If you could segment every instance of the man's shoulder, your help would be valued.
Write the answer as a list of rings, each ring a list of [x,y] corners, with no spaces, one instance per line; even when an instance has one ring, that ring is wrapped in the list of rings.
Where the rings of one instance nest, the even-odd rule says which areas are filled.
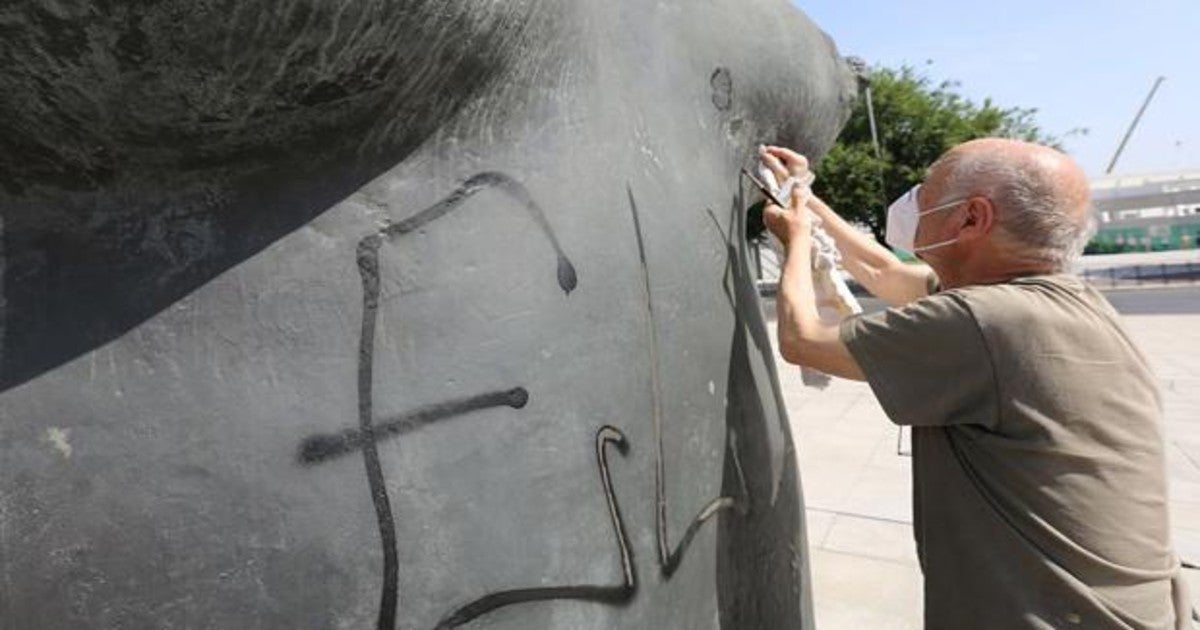
[[[880,323],[911,320],[915,322],[971,319],[970,292],[959,289],[937,291],[902,305],[892,306],[878,312],[863,314],[861,319],[873,319]]]
[[[1105,313],[1111,309],[1102,295],[1077,275],[1063,273],[1016,278],[1003,283],[971,285],[946,290],[934,295],[952,296],[960,301],[977,316],[991,319],[1028,321],[1051,317],[1082,309],[1090,312]]]
[[[844,328],[843,339],[871,329],[892,331],[919,336],[928,335],[968,334],[973,330],[990,340],[1003,336],[1030,337],[1085,326],[1111,328],[1115,326],[1116,315],[1102,295],[1079,277],[1070,273],[1017,278],[1004,283],[969,285],[941,290],[907,304],[850,320]]]
[[[888,345],[911,343],[918,344],[927,352],[934,348],[944,347],[944,343],[965,336],[978,335],[978,326],[967,297],[961,290],[948,290],[938,292],[901,305],[847,319],[842,324],[842,340],[850,346],[857,342],[861,345],[872,338],[888,338]]]
[[[934,295],[953,294],[975,298],[985,298],[991,296],[1015,295],[1049,291],[1056,292],[1087,293],[1091,291],[1089,284],[1077,275],[1069,273],[1058,273],[1056,274],[1032,275],[1013,278],[1004,282],[971,284],[950,289],[944,289]]]
[[[987,332],[1007,331],[1016,334],[1026,334],[1036,329],[1072,326],[1083,321],[1115,321],[1115,313],[1102,295],[1082,279],[1072,274],[1053,274],[1018,278],[1003,283],[970,285],[940,290],[912,302],[870,316],[877,325],[886,326],[910,321],[917,330],[925,328],[922,324],[944,324],[977,326]]]
[[[1008,348],[1080,347],[1123,343],[1124,333],[1117,314],[1101,293],[1081,278],[1068,274],[1020,278],[1001,284],[964,287],[945,292],[955,294],[971,313],[985,338],[993,349]]]

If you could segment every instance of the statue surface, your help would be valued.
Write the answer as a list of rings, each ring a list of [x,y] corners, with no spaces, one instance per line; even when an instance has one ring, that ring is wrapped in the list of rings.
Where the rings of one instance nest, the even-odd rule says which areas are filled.
[[[828,148],[848,113],[855,79],[828,38],[785,0],[650,1],[229,0],[35,0],[0,11],[0,464],[0,627],[65,628],[809,628],[812,620],[801,490],[744,232],[750,192],[737,177],[760,141],[792,146],[816,158]]]

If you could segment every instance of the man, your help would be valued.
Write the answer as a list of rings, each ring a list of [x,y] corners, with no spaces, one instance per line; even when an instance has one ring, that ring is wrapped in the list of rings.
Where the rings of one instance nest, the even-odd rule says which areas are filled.
[[[850,226],[816,197],[795,194],[790,208],[768,207],[765,222],[787,248],[777,301],[780,351],[787,361],[853,379],[867,380],[892,421],[913,427],[914,534],[925,581],[925,625],[929,629],[1100,628],[1190,628],[1189,605],[1169,536],[1160,397],[1146,361],[1119,323],[1117,314],[1098,292],[1068,272],[1089,225],[1088,183],[1082,171],[1067,156],[1046,147],[998,138],[968,142],[949,151],[929,169],[927,180],[889,208],[888,242],[919,255],[929,267],[903,264],[884,248]],[[822,323],[815,308],[810,259],[813,214],[839,243],[847,270],[870,291],[894,306],[886,311],[848,319],[839,326]],[[761,157],[780,179],[806,173],[804,157],[772,146]]]

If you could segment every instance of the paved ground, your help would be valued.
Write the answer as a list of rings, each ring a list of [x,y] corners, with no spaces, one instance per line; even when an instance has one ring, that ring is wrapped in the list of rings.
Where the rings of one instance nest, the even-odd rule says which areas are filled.
[[[807,507],[817,626],[819,630],[920,629],[922,588],[912,540],[910,490],[910,459],[896,453],[908,447],[898,428],[887,420],[867,385],[838,379],[825,391],[810,390],[801,383],[798,368],[780,363],[781,380],[794,431]],[[1177,547],[1184,558],[1200,564],[1200,287],[1114,293],[1112,301],[1126,312],[1126,324],[1156,369],[1165,396],[1172,520]],[[1196,599],[1200,602],[1200,572],[1189,571]],[[769,317],[773,317],[773,303],[764,303]]]

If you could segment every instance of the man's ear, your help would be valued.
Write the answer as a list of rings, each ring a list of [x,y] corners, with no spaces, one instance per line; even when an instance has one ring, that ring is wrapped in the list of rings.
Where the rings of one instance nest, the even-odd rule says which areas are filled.
[[[986,237],[991,231],[995,225],[995,216],[996,210],[992,201],[986,197],[980,196],[971,196],[967,201],[962,214],[961,225],[958,238],[962,241],[969,241],[976,240]]]

